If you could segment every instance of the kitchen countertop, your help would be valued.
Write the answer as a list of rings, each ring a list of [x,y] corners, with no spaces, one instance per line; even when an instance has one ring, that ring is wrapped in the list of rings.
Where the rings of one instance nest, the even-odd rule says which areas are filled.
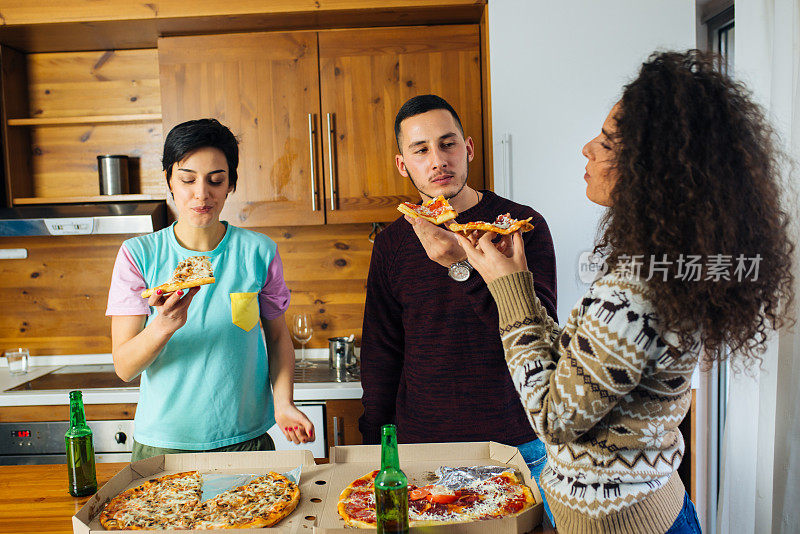
[[[86,364],[102,364],[113,363],[110,354],[94,354],[96,355],[40,356],[32,357],[28,373],[21,375],[11,375],[4,358],[0,358],[0,406],[20,406],[63,405],[68,404],[68,390],[57,390],[5,391],[65,365]],[[359,381],[352,382],[331,382],[295,383],[295,401],[347,399],[361,399],[362,389]],[[138,386],[128,388],[91,388],[82,390],[84,404],[138,403],[139,395]],[[327,349],[307,349],[311,361],[324,361],[327,357]]]
[[[68,390],[32,391],[5,391],[23,383],[43,375],[64,365],[85,364],[103,364],[112,363],[111,353],[90,355],[60,356],[38,356],[30,359],[36,364],[29,367],[28,373],[21,375],[10,375],[5,358],[0,358],[0,407],[13,406],[68,405]],[[360,381],[341,382],[295,383],[295,401],[350,399],[361,399],[363,391]],[[102,404],[137,403],[140,394],[137,387],[127,388],[87,389],[83,391],[84,404]],[[309,360],[317,362],[326,360],[327,349],[307,349]],[[694,371],[691,388],[696,389],[699,385],[700,368]]]
[[[0,532],[12,532],[22,534],[46,532],[57,534],[69,534],[73,533],[72,518],[90,497],[75,498],[68,495],[66,465],[27,465],[25,466],[0,466]],[[98,463],[96,467],[98,487],[100,487],[127,464],[123,463]],[[532,531],[536,534],[556,534],[555,529],[540,526]]]

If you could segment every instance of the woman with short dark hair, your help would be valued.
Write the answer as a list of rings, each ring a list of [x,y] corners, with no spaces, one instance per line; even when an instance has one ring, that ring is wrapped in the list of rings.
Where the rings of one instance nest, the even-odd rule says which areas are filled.
[[[133,461],[164,453],[210,451],[272,450],[275,446],[267,431],[276,421],[286,438],[296,443],[314,441],[314,426],[293,403],[294,348],[283,315],[289,304],[289,292],[284,282],[282,265],[275,243],[265,235],[236,227],[219,219],[227,197],[237,186],[238,146],[234,133],[214,119],[200,119],[176,125],[166,137],[162,162],[167,183],[178,213],[176,223],[162,230],[124,241],[114,267],[106,315],[112,316],[112,352],[116,373],[127,382],[141,374],[140,395],[135,417]],[[180,261],[197,255],[208,256],[216,280],[213,284],[167,293],[158,288],[146,301],[141,292],[167,281]]]
[[[665,52],[652,55],[608,115],[598,136],[585,145],[587,198],[607,208],[595,252],[605,254],[608,271],[596,280],[573,310],[563,329],[550,319],[534,293],[519,233],[492,244],[493,234],[458,238],[474,268],[483,276],[498,305],[501,331],[508,367],[536,433],[547,445],[548,462],[540,480],[559,529],[568,532],[633,533],[700,532],[696,512],[677,473],[685,446],[678,426],[690,407],[692,374],[701,358],[709,362],[725,360],[729,352],[745,365],[759,361],[770,329],[782,327],[792,297],[791,255],[794,248],[788,236],[789,217],[782,206],[779,167],[773,132],[746,89],[718,71],[715,58],[691,50],[685,53]]]

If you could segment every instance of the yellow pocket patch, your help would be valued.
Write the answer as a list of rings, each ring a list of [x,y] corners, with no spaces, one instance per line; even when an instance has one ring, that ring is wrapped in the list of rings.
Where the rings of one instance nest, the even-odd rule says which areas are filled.
[[[260,319],[257,292],[244,292],[242,293],[230,293],[231,303],[232,319],[232,323],[246,331],[249,331],[258,324]]]

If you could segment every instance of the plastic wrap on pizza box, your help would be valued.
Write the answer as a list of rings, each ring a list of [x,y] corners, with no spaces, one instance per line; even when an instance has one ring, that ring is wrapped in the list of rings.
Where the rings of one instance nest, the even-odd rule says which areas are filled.
[[[73,517],[73,533],[78,534],[93,534],[97,532],[106,532],[99,520],[100,513],[108,502],[121,492],[154,478],[173,473],[196,470],[203,474],[264,474],[271,471],[283,474],[300,467],[300,499],[295,509],[272,527],[262,528],[257,531],[273,533],[311,532],[321,516],[328,491],[330,465],[316,465],[312,453],[306,450],[287,451],[233,452],[161,455],[132,463],[126,466],[99,489]],[[253,529],[227,529],[223,530],[204,530],[204,532],[253,532]],[[176,532],[173,530],[141,530],[138,532]]]
[[[474,533],[491,534],[520,534],[529,532],[542,521],[543,511],[542,498],[526,464],[517,448],[493,442],[469,443],[399,444],[400,466],[409,479],[409,483],[419,486],[433,479],[435,471],[441,466],[464,467],[483,465],[507,466],[511,470],[522,476],[522,481],[531,490],[535,504],[517,515],[495,519],[411,528],[411,532],[424,532],[428,534]],[[380,467],[380,446],[374,445],[335,447],[331,449],[328,491],[321,517],[314,528],[314,534],[354,534],[358,529],[347,528],[337,509],[340,494],[356,479]]]

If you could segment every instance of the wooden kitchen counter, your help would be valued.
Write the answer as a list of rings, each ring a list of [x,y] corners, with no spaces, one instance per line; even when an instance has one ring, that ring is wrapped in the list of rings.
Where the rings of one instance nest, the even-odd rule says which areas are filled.
[[[68,534],[73,532],[72,517],[90,497],[75,498],[69,495],[66,464],[51,465],[0,466],[0,532],[29,533],[47,532]],[[99,488],[126,465],[126,463],[98,463],[96,467],[97,480]]]
[[[12,532],[21,534],[46,532],[60,534],[72,534],[72,517],[90,497],[74,498],[68,494],[66,465],[26,465],[24,466],[0,466],[0,533]],[[96,468],[98,487],[100,487],[124,467],[127,463],[98,463]],[[539,527],[533,531],[538,534],[555,534],[555,529]]]

